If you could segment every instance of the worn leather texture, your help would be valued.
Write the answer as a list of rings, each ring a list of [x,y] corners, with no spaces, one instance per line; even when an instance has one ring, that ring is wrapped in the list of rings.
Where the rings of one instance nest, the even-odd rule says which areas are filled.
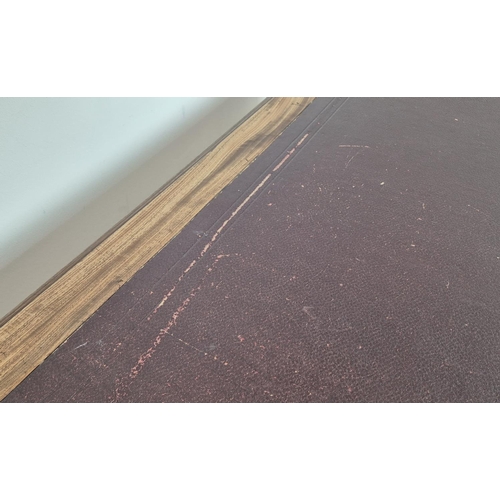
[[[254,163],[190,222],[181,233],[129,281],[36,370],[3,401],[7,402],[498,402],[500,398],[500,99],[356,98],[316,99]]]

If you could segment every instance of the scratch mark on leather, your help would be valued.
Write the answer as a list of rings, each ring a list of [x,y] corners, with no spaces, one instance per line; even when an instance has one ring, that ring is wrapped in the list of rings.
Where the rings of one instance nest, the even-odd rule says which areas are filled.
[[[115,395],[114,402],[119,402],[122,398],[126,396],[126,392],[129,385],[139,374],[147,362],[153,355],[164,338],[167,334],[183,344],[206,356],[210,355],[206,351],[202,350],[180,338],[174,336],[171,330],[177,323],[178,318],[188,306],[191,301],[201,289],[208,275],[212,272],[216,265],[222,258],[231,256],[228,254],[219,254],[208,269],[206,274],[197,287],[193,288],[187,297],[183,301],[173,314],[165,327],[161,329],[148,350],[141,354],[136,363],[127,375],[115,381]],[[223,363],[226,367],[228,363],[218,359],[215,355],[214,360]]]
[[[268,180],[272,176],[269,173],[230,215],[217,230],[212,237],[209,243],[206,244],[197,258],[191,262],[191,263],[183,272],[179,277],[176,283],[155,308],[152,313],[147,319],[149,321],[154,314],[166,303],[173,293],[176,287],[184,278],[196,264],[207,252],[220,235],[224,228],[250,200],[255,194]]]
[[[196,264],[197,260],[193,260],[187,268],[181,274],[178,279],[176,283],[170,290],[162,299],[158,305],[155,308],[152,313],[147,319],[149,322],[151,318],[165,303],[168,300],[175,290],[177,285],[181,282],[184,277],[192,268]]]
[[[290,156],[290,154],[287,154],[278,165],[277,165],[273,168],[273,172],[277,170],[287,161]]]
[[[287,154],[280,162],[280,163],[275,166],[272,171],[276,171],[292,156],[295,152],[297,147],[306,139],[309,134],[307,132],[298,142],[295,147],[292,148]]]
[[[147,320],[150,321],[152,316],[165,304],[172,295],[178,285],[196,264],[208,251],[226,226],[240,211],[261,188],[273,174],[269,173],[255,188],[230,215],[216,231],[209,242],[204,247],[197,258],[191,262],[189,266],[184,270],[177,280],[175,284],[156,306]],[[307,132],[287,154],[276,167],[273,168],[273,172],[279,169],[294,153],[299,145],[300,146],[309,135]]]
[[[209,243],[204,247],[208,250],[210,247],[217,239],[224,228],[250,200],[260,189],[268,180],[271,176],[271,174],[268,174],[245,199],[232,213],[229,218],[225,220],[218,230],[217,230],[212,238],[210,243]],[[203,255],[206,251],[204,248]]]
[[[310,311],[315,308],[311,306],[304,306],[302,309],[302,311],[308,315],[312,319],[317,319],[316,316],[314,316]]]
[[[299,141],[297,144],[297,146],[300,146],[304,140],[308,137],[309,134],[307,132]]]
[[[351,162],[359,153],[360,152],[357,152],[346,162],[345,167],[346,168],[347,168]]]

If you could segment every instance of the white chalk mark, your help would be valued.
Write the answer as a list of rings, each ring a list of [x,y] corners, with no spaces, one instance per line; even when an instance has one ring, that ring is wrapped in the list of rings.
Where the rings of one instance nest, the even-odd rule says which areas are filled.
[[[356,152],[356,154],[355,154],[346,162],[345,167],[346,168],[348,167],[351,162],[359,153],[360,152]]]
[[[309,134],[307,132],[299,141],[296,146],[300,146],[304,140],[308,137]]]

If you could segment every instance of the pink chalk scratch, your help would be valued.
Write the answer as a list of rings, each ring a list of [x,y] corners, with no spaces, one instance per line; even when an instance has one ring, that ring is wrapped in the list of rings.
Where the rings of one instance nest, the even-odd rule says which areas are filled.
[[[164,338],[167,334],[174,338],[174,335],[169,331],[175,326],[180,315],[187,307],[191,301],[202,287],[206,276],[199,285],[191,290],[188,296],[175,311],[165,327],[161,329],[148,350],[141,354],[135,365],[131,369],[128,375],[116,380],[115,395],[115,401],[119,401],[126,394],[126,390],[131,381],[137,377],[147,362],[153,355]],[[211,266],[207,269],[207,275],[213,270],[220,259],[231,256],[227,254],[219,254]],[[188,346],[205,355],[208,355],[208,353],[187,342],[180,338],[177,338],[178,341]],[[217,361],[217,355],[213,358]]]
[[[148,322],[155,313],[163,306],[172,295],[176,287],[184,278],[202,257],[203,257],[220,235],[225,226],[232,220],[243,207],[267,181],[272,174],[268,174],[261,182],[232,213],[217,230],[211,239],[211,241],[205,245],[200,254],[183,272],[178,278],[176,283],[157,305],[150,316],[148,318]],[[278,165],[273,168],[273,171],[278,170],[290,157],[309,135],[307,132],[298,142],[295,147],[291,149]]]
[[[309,134],[307,132],[300,140],[297,144],[297,146],[300,146],[304,140],[308,137]]]
[[[216,231],[212,237],[209,243],[207,243],[200,253],[198,257],[194,260],[190,264],[179,277],[176,283],[155,308],[152,313],[148,318],[148,322],[155,313],[166,303],[173,293],[176,287],[196,264],[207,252],[218,238],[226,225],[236,216],[243,207],[266,182],[270,178],[271,174],[268,174],[259,184],[231,214]]]
[[[290,156],[290,154],[287,154],[282,160],[279,164],[274,167],[273,170],[274,171],[278,170],[288,159]]]
[[[275,166],[272,171],[276,171],[291,157],[296,150],[297,147],[301,145],[303,141],[307,138],[309,134],[307,132],[299,141],[294,148],[291,149],[278,165]]]
[[[130,382],[137,377],[142,369],[155,352],[165,336],[167,334],[173,337],[173,335],[170,331],[176,324],[179,317],[202,286],[203,281],[199,286],[191,290],[189,295],[176,310],[171,317],[166,326],[162,328],[154,340],[150,348],[141,355],[127,376],[121,378],[116,380],[115,393],[115,402],[123,398]],[[203,248],[197,258],[193,260],[185,270],[180,275],[175,284],[156,306],[147,320],[150,321],[151,317],[170,299],[177,286],[199,261],[209,250],[229,223],[264,185],[273,174],[269,173],[264,178],[240,204],[222,224],[216,231],[209,242]],[[272,171],[278,170],[295,152],[297,147],[300,146],[309,135],[307,132]],[[179,338],[177,340],[207,356],[209,354],[205,352]],[[223,257],[227,257],[229,255],[218,255],[212,266],[208,268],[207,272],[210,273],[218,261]],[[217,360],[217,356],[213,359]]]
[[[150,321],[151,317],[158,311],[170,297],[174,291],[177,285],[191,269],[196,263],[198,261],[194,260],[191,263],[183,272],[179,277],[176,283],[167,294],[163,297],[161,301],[155,308],[152,313],[146,320]]]

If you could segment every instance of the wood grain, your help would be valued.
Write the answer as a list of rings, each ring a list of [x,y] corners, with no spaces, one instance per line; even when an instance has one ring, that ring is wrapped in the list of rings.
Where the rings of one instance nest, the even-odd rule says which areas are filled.
[[[2,399],[93,314],[99,307],[172,239],[214,197],[267,148],[314,98],[273,98],[218,144],[183,174],[168,185],[152,200],[42,292],[0,328],[0,399]]]

